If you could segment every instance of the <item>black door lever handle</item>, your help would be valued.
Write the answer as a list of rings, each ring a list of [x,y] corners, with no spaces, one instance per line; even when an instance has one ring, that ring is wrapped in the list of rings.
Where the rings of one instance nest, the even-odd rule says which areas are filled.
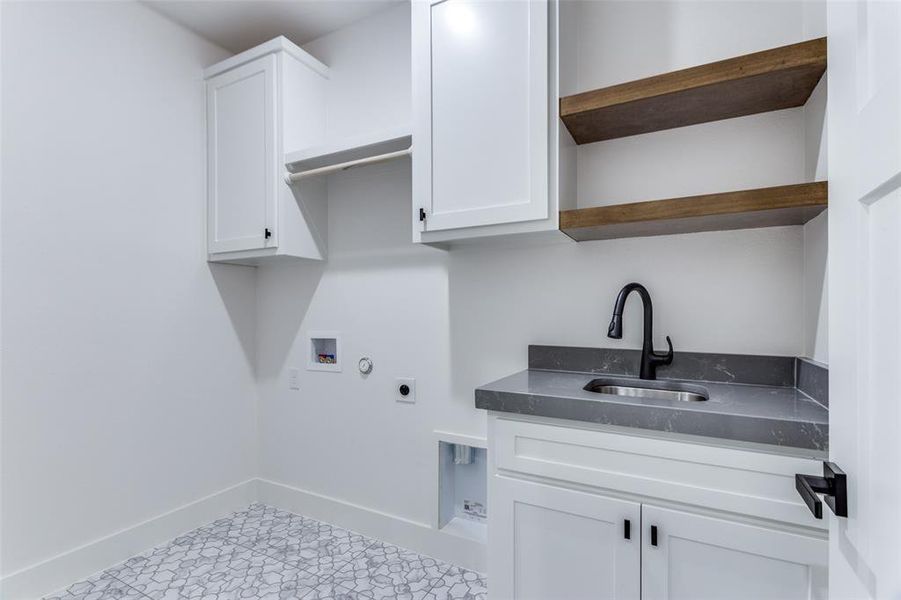
[[[833,463],[824,461],[823,465],[824,477],[799,474],[795,474],[796,488],[816,519],[822,519],[822,503],[817,494],[823,494],[826,503],[837,517],[847,517],[847,481],[846,474]]]

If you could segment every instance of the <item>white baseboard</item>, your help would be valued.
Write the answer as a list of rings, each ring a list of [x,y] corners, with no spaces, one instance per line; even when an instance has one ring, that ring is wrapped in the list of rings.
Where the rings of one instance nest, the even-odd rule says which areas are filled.
[[[469,569],[483,573],[487,572],[487,554],[485,545],[474,540],[443,532],[424,524],[277,482],[259,479],[257,488],[260,502],[342,527]]]
[[[64,588],[159,544],[245,507],[257,499],[257,479],[251,479],[210,495],[128,528],[68,551],[37,564],[7,575],[0,582],[0,597],[4,600],[32,600]]]
[[[457,565],[484,573],[487,561],[485,545],[474,540],[433,529],[427,525],[284,484],[261,479],[251,479],[120,531],[7,575],[0,580],[0,597],[4,600],[35,600],[89,577],[146,550],[259,501],[281,509],[311,517]]]

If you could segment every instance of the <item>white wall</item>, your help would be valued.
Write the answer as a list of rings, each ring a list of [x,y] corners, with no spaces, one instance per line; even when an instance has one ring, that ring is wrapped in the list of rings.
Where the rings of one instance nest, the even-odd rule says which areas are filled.
[[[431,432],[440,423],[441,409],[449,400],[448,293],[447,256],[443,251],[412,245],[409,238],[409,160],[357,169],[329,180],[329,261],[324,265],[310,263],[261,268],[258,281],[261,462],[262,477],[359,504],[424,524],[430,523],[433,508],[428,499],[438,451],[430,448]],[[307,359],[306,330],[336,330],[342,335],[345,369],[339,374],[303,370]],[[416,376],[417,405],[394,403],[395,376]],[[284,376],[288,367],[301,368],[300,392],[289,390]],[[357,371],[356,361],[366,354],[376,363],[371,375],[364,377]]]
[[[526,367],[528,343],[640,347],[640,307],[633,301],[627,309],[623,341],[609,340],[604,336],[615,296],[622,285],[633,279],[647,284],[655,300],[657,345],[669,333],[678,350],[794,354],[800,351],[802,251],[798,227],[506,249],[470,248],[446,252],[409,243],[409,166],[403,162],[354,170],[331,178],[329,190],[329,262],[259,269],[259,369],[261,389],[261,476],[427,525],[434,516],[437,451],[431,432],[436,429],[484,436],[485,415],[473,407],[473,388]],[[341,374],[303,371],[307,355],[305,331],[322,329],[341,332],[346,362]],[[416,376],[417,405],[394,402],[394,377]],[[357,373],[356,360],[364,354],[374,358],[375,370],[366,378]],[[301,367],[300,391],[288,390],[286,369]]]
[[[827,179],[825,118],[826,88],[824,77],[804,107],[743,117],[596,143],[578,147],[578,206],[583,207],[728,191]],[[575,72],[569,93],[593,89],[825,35],[825,2],[768,2],[580,1],[566,8],[574,14]],[[826,362],[826,216],[821,216],[796,232],[803,241],[803,342],[799,353]]]
[[[411,62],[410,25],[410,4],[401,4],[394,8],[387,10],[311,42],[303,48],[329,66],[329,83],[327,89],[327,139],[338,139],[357,136],[362,132],[372,132],[410,127],[411,116],[410,67]]]
[[[640,308],[630,301],[621,342],[604,337],[615,294],[630,279],[646,283],[655,299],[657,344],[671,334],[677,350],[798,354],[805,349],[804,241],[800,227],[502,249],[476,247],[446,251],[410,244],[408,160],[340,172],[329,179],[329,260],[253,268],[205,264],[202,67],[226,54],[135,4],[3,4],[3,306],[3,571],[8,573],[256,474],[428,526],[437,518],[435,429],[484,436],[485,415],[473,407],[473,387],[524,368],[528,343],[638,347]],[[777,113],[583,147],[580,157],[582,204],[668,196],[798,180],[804,173],[805,120],[799,111]],[[397,126],[409,120],[409,14],[404,5],[307,45],[332,71],[329,131],[335,137]],[[699,35],[689,6],[651,19],[653,27],[622,41],[615,56],[580,41],[580,76],[585,84],[595,67],[598,86],[719,57],[733,40],[731,55],[782,43],[802,17],[796,6],[711,5],[722,18],[714,38]],[[306,330],[341,331],[346,363],[342,373],[306,372]],[[394,403],[396,376],[417,377],[416,405]],[[355,370],[357,357],[371,355],[376,369],[365,378]],[[288,367],[301,367],[300,391],[287,389]],[[635,19],[640,20],[643,3],[615,3]],[[647,52],[648,40],[664,36],[658,53]],[[610,28],[598,12],[589,21]]]
[[[531,343],[597,346],[640,347],[640,303],[630,301],[621,342],[604,336],[617,291],[631,279],[647,284],[655,301],[655,336],[658,347],[671,334],[677,350],[795,355],[802,352],[803,238],[799,227],[509,248],[464,247],[447,252],[410,243],[409,163],[404,161],[347,171],[329,178],[329,260],[324,264],[309,263],[260,268],[258,284],[261,469],[263,477],[426,525],[436,518],[437,449],[432,433],[435,429],[484,436],[486,415],[473,407],[473,388],[526,367],[527,346]],[[772,115],[770,123],[748,120],[747,132],[754,132],[755,152],[719,159],[736,176],[755,169],[782,169],[773,178],[800,181],[804,170],[804,129],[800,111]],[[719,130],[683,132],[682,145],[669,146],[669,163],[658,148],[659,163],[653,173],[609,172],[602,185],[629,191],[644,186],[679,187],[680,172],[687,162],[676,154],[709,154],[708,143],[718,143],[718,151],[743,144],[729,123]],[[305,331],[334,330],[341,332],[346,363],[341,374],[304,371],[307,353]],[[365,53],[348,51],[346,37],[334,34],[307,46],[339,73],[349,68],[342,61],[366,61]],[[408,24],[403,11],[393,11],[394,28],[375,22],[367,35],[373,46],[394,45]],[[416,405],[394,402],[394,377],[416,376]],[[364,354],[374,358],[375,370],[366,378],[356,371],[356,360]],[[286,369],[301,367],[300,391],[288,390]],[[346,103],[344,118],[362,127],[367,120]],[[377,105],[385,103],[373,86],[358,93]],[[401,70],[391,80],[410,85]],[[758,30],[767,19],[758,15]]]
[[[823,213],[803,226],[803,301],[804,311],[802,355],[828,365],[828,288],[827,265],[828,231],[827,213]]]
[[[255,344],[255,271],[249,268],[208,266],[205,259],[205,169],[203,68],[228,54],[136,3],[2,2],[2,240],[3,418],[2,441],[2,571],[6,575],[228,487],[256,474],[256,396],[252,360]]]
[[[828,238],[828,210],[803,226],[804,267],[804,300],[803,355],[828,365],[828,293],[827,260]],[[828,181],[826,148],[828,135],[825,116],[827,96],[826,76],[818,85],[804,109],[806,157],[805,166],[806,180]]]
[[[828,211],[803,226],[804,254],[804,310],[803,355],[828,365],[828,294],[827,261],[828,237]],[[805,152],[805,179],[811,181],[828,181],[827,155],[828,131],[826,116],[827,100],[827,79],[829,75],[828,71],[818,84],[804,108]],[[804,38],[814,38],[826,35],[826,2],[805,2],[804,7]]]
[[[578,202],[580,207],[658,199],[805,182],[805,123],[803,107],[588,144],[578,147]],[[805,28],[804,2],[736,2],[658,1],[636,2],[610,1],[577,2],[576,31],[569,33],[577,37],[575,93],[801,41],[813,36]]]

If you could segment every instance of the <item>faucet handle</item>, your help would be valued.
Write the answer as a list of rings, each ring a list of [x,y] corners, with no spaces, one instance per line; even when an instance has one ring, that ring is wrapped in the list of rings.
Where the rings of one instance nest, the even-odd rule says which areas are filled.
[[[666,336],[666,341],[668,346],[668,350],[665,354],[654,352],[652,354],[656,360],[657,364],[668,365],[672,363],[674,354],[673,347],[670,336]]]

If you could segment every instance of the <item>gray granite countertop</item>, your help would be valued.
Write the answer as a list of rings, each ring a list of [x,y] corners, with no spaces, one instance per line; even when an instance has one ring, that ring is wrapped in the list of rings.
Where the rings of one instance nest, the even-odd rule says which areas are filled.
[[[475,389],[475,407],[487,410],[572,420],[656,431],[686,434],[733,441],[759,443],[788,448],[823,451],[828,449],[828,409],[794,387],[785,385],[759,385],[691,380],[680,380],[707,388],[710,398],[706,401],[694,402],[627,397],[584,391],[583,387],[592,380],[601,377],[625,378],[623,374],[610,375],[591,373],[529,369]]]

